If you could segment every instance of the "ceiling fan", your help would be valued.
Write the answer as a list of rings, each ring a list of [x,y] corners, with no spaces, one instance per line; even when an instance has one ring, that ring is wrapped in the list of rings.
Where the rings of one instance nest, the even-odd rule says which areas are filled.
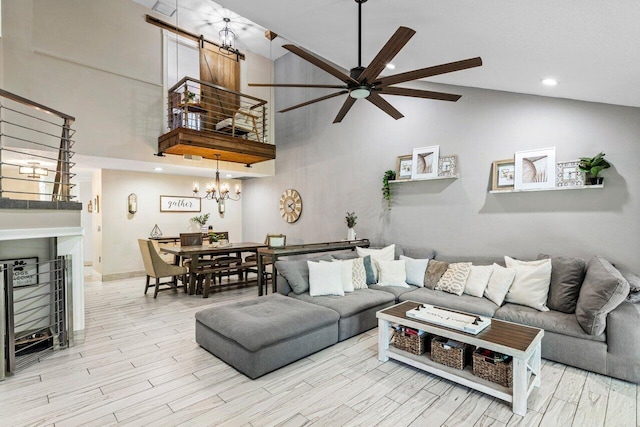
[[[362,36],[361,13],[362,4],[368,0],[355,0],[358,5],[358,66],[351,69],[349,75],[334,66],[327,61],[299,47],[288,44],[282,47],[341,80],[344,85],[286,84],[249,84],[249,86],[316,88],[326,88],[343,89],[340,91],[280,110],[280,112],[285,112],[345,94],[349,95],[332,123],[338,123],[342,121],[357,99],[366,99],[396,120],[404,117],[397,109],[380,96],[381,94],[406,96],[455,102],[462,96],[460,95],[398,87],[392,85],[475,67],[482,66],[482,59],[478,57],[434,66],[384,77],[379,76],[386,66],[404,46],[416,32],[412,29],[405,27],[400,27],[388,41],[366,68],[361,66],[361,40]]]

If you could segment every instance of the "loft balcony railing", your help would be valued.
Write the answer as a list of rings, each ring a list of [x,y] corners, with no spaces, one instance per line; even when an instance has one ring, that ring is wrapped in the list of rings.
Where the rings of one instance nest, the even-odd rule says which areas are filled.
[[[268,143],[267,114],[267,101],[203,81],[185,77],[170,89],[168,93],[168,122],[170,130],[181,127],[193,130],[245,139],[262,143]]]
[[[4,90],[0,89],[0,201],[9,199],[35,201],[62,202],[71,202],[75,197],[70,193],[74,185],[70,180],[76,175],[71,171],[74,165],[72,161],[74,140],[72,138],[75,132],[71,127],[76,118]]]

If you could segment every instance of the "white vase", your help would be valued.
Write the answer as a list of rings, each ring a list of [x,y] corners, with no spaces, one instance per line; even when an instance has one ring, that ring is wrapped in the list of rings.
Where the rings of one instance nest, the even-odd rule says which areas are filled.
[[[347,240],[354,240],[356,239],[356,235],[355,228],[351,227],[352,228],[348,228]]]

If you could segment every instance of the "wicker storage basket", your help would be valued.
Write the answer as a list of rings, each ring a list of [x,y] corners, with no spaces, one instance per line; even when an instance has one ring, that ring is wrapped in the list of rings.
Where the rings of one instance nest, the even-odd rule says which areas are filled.
[[[449,339],[435,336],[431,341],[431,356],[432,360],[450,367],[461,370],[465,367],[470,358],[473,347],[467,344],[461,343],[463,347],[457,347],[445,348],[444,346]]]
[[[394,333],[391,342],[392,346],[401,350],[406,351],[413,354],[419,355],[423,354],[428,351],[428,345],[427,334],[418,335],[406,334],[399,333],[394,331]]]
[[[511,357],[504,361],[497,361],[490,357],[480,354],[481,349],[477,349],[473,354],[473,374],[482,378],[506,387],[512,387],[513,361]]]

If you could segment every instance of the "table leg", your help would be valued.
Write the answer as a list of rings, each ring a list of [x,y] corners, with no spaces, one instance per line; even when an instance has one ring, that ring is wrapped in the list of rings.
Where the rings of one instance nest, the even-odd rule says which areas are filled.
[[[272,278],[272,293],[276,293],[277,291],[277,276],[278,274],[275,262],[276,262],[277,258],[273,258],[272,266],[272,270],[271,274]],[[265,284],[265,288],[267,286],[266,282]]]
[[[238,281],[243,281],[244,279],[244,273],[242,269],[240,268],[238,268]],[[242,253],[240,252],[236,252],[236,257],[240,259],[240,264],[242,264]]]
[[[264,279],[263,274],[263,264],[262,255],[258,252],[256,252],[257,268],[257,282],[259,290],[259,296],[263,296],[263,283]]]
[[[526,416],[527,410],[527,390],[528,386],[527,381],[527,364],[525,359],[513,357],[513,396],[512,409],[515,414],[523,416]]]
[[[539,387],[541,383],[541,342],[539,342],[535,349],[531,359],[531,369],[533,374],[535,374],[535,378],[533,383],[534,387]]]
[[[387,355],[387,351],[389,347],[389,330],[390,326],[388,321],[382,319],[378,319],[378,359],[383,362],[389,361],[389,357]]]
[[[198,253],[191,256],[191,261],[189,265],[189,272],[190,270],[189,279],[189,295],[195,294],[196,290],[197,270],[199,257]]]

